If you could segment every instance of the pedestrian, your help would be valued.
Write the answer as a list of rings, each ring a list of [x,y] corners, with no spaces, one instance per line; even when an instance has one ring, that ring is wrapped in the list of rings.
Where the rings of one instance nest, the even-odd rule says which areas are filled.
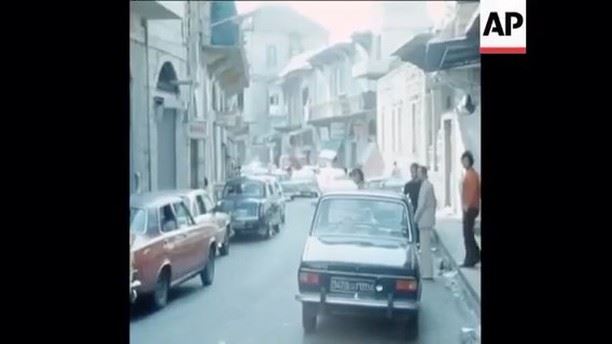
[[[421,181],[418,177],[418,172],[419,166],[416,162],[410,165],[411,180],[406,183],[404,187],[404,195],[408,195],[413,207],[413,211],[417,209],[419,192],[421,185]]]
[[[392,171],[391,177],[394,178],[401,178],[401,171],[397,165],[397,163],[395,160],[393,164],[394,167]]]
[[[356,168],[351,171],[350,176],[358,187],[358,189],[364,189],[365,185],[365,180],[363,172],[360,168]]]
[[[473,167],[474,161],[474,157],[470,151],[466,151],[461,157],[461,162],[465,169],[465,173],[462,185],[462,199],[463,221],[463,232],[466,255],[462,267],[472,267],[481,261],[481,252],[475,239],[474,232],[475,221],[480,211],[480,179],[478,174]]]
[[[415,221],[418,227],[420,242],[421,264],[420,269],[422,278],[432,280],[433,278],[433,260],[431,250],[431,238],[435,222],[435,214],[437,203],[434,190],[432,183],[428,179],[428,171],[426,166],[420,166],[418,169],[418,177],[421,182],[418,198],[418,206],[415,213]]]
[[[208,181],[207,177],[204,177],[204,189],[208,189]]]

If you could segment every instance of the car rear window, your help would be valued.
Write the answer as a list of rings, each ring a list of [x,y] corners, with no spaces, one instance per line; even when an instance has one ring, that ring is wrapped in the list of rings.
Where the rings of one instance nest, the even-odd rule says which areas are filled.
[[[410,238],[410,230],[408,220],[408,214],[406,208],[401,202],[383,200],[369,199],[332,198],[323,200],[318,207],[313,233],[318,234],[347,234],[380,236],[406,237]]]

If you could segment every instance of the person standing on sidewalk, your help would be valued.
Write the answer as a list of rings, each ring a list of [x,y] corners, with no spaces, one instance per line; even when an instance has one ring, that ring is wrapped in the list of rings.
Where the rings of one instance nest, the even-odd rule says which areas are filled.
[[[418,196],[418,206],[415,213],[415,220],[417,224],[420,238],[421,264],[420,268],[423,279],[433,279],[433,259],[431,251],[431,237],[435,223],[436,199],[434,189],[432,183],[428,181],[427,167],[421,165],[418,169],[418,177],[421,181],[421,184]]]
[[[391,176],[393,178],[401,178],[401,171],[397,165],[397,164],[396,160],[393,164],[394,167],[393,168]]]
[[[462,198],[463,220],[463,231],[466,254],[462,267],[472,267],[481,261],[481,253],[474,235],[474,228],[475,222],[480,210],[480,179],[478,173],[473,169],[474,159],[472,153],[467,150],[461,157],[462,164],[466,170],[462,185]]]
[[[419,166],[416,162],[410,165],[411,180],[405,184],[404,189],[404,194],[408,196],[410,200],[413,207],[413,211],[416,211],[418,204],[419,191],[421,186],[421,180],[417,177]],[[420,244],[420,238],[418,228],[418,223],[416,231],[417,235],[416,242]]]

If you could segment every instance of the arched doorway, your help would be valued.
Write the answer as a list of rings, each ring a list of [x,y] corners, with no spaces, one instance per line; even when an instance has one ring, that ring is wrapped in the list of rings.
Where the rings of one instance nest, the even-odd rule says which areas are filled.
[[[157,82],[156,88],[164,97],[155,97],[155,113],[158,120],[157,125],[157,141],[158,159],[157,163],[158,185],[158,190],[171,189],[175,189],[177,185],[176,166],[177,145],[176,144],[177,118],[177,109],[164,106],[164,99],[173,97],[178,98],[179,92],[177,84],[177,78],[175,70],[170,62],[165,62],[161,68]]]

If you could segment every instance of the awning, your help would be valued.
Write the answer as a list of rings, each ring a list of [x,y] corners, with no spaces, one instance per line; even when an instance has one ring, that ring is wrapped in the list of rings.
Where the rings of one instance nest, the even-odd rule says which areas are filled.
[[[174,3],[171,1],[130,1],[130,9],[144,18],[149,19],[159,20],[176,19],[182,19],[182,15],[179,10],[176,3]],[[178,4],[179,6],[182,4]]]
[[[423,70],[427,70],[427,43],[435,36],[431,33],[423,33],[415,36],[403,45],[391,55],[398,56],[402,61],[406,61],[410,62]]]
[[[439,39],[430,34],[424,34],[418,35],[392,54],[400,57],[402,61],[406,61],[414,64],[426,72],[430,72],[448,69],[478,63],[480,62],[479,41],[478,35],[473,35],[471,30],[477,30],[477,26],[471,26],[469,31],[470,35],[457,38],[447,39]]]

